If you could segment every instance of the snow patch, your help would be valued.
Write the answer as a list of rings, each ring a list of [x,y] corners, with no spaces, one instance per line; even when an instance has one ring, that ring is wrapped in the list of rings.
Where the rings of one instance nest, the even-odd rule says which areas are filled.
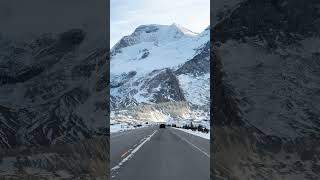
[[[173,129],[177,129],[190,134],[200,137],[206,139],[210,140],[210,131],[209,133],[205,133],[197,131],[193,131],[189,129],[175,128]]]
[[[197,105],[207,105],[209,104],[210,94],[210,75],[209,73],[205,74],[206,75],[196,77],[189,75],[182,74],[178,76],[179,81],[180,85],[183,90],[186,100],[191,103]]]

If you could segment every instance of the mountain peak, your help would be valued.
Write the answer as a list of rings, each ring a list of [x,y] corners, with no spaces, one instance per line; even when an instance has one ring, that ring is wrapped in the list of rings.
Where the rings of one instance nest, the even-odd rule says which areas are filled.
[[[141,25],[136,28],[134,32],[135,33],[144,32],[148,33],[157,31],[159,28],[162,28],[160,27],[164,25],[151,24],[147,24],[145,25]],[[153,30],[155,31],[152,31]]]
[[[176,23],[172,23],[174,24],[168,25],[150,24],[142,25],[138,26],[134,31],[133,33],[127,36],[124,36],[119,42],[115,44],[111,50],[111,54],[116,54],[121,49],[130,46],[138,44],[143,42],[146,43],[153,43],[157,46],[160,44],[165,44],[165,43],[177,41],[181,39],[188,38],[192,38],[197,36],[201,34],[193,32],[192,31]]]
[[[189,35],[194,36],[199,34],[194,32],[186,28],[179,24],[175,23],[174,23],[170,25],[148,24],[146,25],[141,25],[136,28],[134,32],[135,33],[139,33],[143,32],[148,33],[157,32],[158,30],[167,31],[171,31],[173,30],[181,33],[188,36]]]
[[[156,44],[161,43],[172,42],[184,37],[196,36],[197,34],[175,23],[171,25],[163,25],[153,24],[141,25],[137,27],[131,35],[125,36],[111,49],[113,55],[117,50],[126,47],[143,42],[152,42]]]
[[[179,24],[175,23],[174,23],[170,26],[176,28],[177,30],[185,35],[190,36],[195,36],[199,34],[194,32],[193,32],[190,30],[184,27]]]

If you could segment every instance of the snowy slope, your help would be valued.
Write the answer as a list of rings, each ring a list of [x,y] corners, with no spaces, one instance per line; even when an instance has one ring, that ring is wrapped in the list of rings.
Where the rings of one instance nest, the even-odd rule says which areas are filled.
[[[281,0],[277,1],[265,0],[249,0],[243,2],[213,28],[214,40],[212,67],[215,73],[214,116],[218,118],[213,121],[214,135],[215,140],[213,145],[215,153],[213,157],[216,177],[223,177],[227,179],[269,179],[273,180],[294,179],[320,179],[319,152],[320,126],[319,121],[320,113],[319,109],[320,105],[319,90],[320,85],[319,62],[320,47],[319,34],[319,1]]]
[[[208,35],[204,36],[200,36],[177,25],[174,24],[169,26],[159,25],[147,25],[138,27],[133,34],[122,39],[111,49],[112,55],[110,67],[111,67],[111,75],[116,75],[125,72],[135,71],[140,74],[144,74],[158,69],[169,68],[173,68],[185,62],[194,56],[197,48],[208,41]],[[129,46],[122,45],[124,41],[128,41]]]
[[[77,164],[77,158],[71,158],[66,164],[61,164],[65,152],[71,154],[90,160],[93,164],[100,160],[90,157],[92,153],[98,156],[99,152],[105,152],[106,139],[97,140],[100,135],[108,135],[108,125],[106,119],[107,112],[106,93],[108,87],[106,82],[108,77],[106,56],[107,48],[102,40],[96,41],[90,37],[91,33],[81,29],[69,29],[61,33],[52,32],[33,37],[30,41],[16,40],[0,37],[0,139],[1,159],[4,158],[4,162],[0,162],[0,177],[6,173],[15,177],[19,166],[25,170],[41,171],[49,176],[54,177],[53,171],[60,170],[51,166],[70,168],[68,172],[76,176],[75,170],[81,173],[83,169],[89,169]],[[90,153],[81,148],[90,145]],[[69,142],[78,147],[68,149]],[[14,166],[3,164],[10,160]],[[11,171],[2,171],[7,167]],[[21,176],[14,179],[26,179]],[[99,166],[104,166],[101,162]],[[32,174],[37,172],[25,173]]]
[[[181,88],[183,89],[186,100],[192,104],[203,106],[209,106],[209,98],[210,84],[207,82],[210,82],[210,76],[209,74],[201,75],[203,76],[194,77],[190,75],[181,74],[178,77]]]
[[[168,102],[184,102],[190,108],[200,108],[208,110],[209,94],[209,28],[198,34],[191,31],[177,24],[167,25],[140,25],[131,35],[123,37],[111,50],[110,75],[111,73],[111,110],[118,111],[125,109],[147,105],[155,106],[155,108],[142,108],[144,113],[134,113],[135,118],[154,121],[158,121],[169,120],[173,117],[180,119],[190,116],[190,110],[186,110],[184,106],[176,105],[184,108],[177,114],[172,112],[168,112],[168,108],[157,108],[156,105],[166,106]]]

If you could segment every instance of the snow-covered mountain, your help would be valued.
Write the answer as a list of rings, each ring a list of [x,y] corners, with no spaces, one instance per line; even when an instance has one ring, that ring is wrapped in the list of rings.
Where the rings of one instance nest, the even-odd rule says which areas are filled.
[[[117,111],[132,108],[137,106],[150,105],[155,108],[140,108],[145,114],[149,114],[148,118],[142,118],[136,110],[130,110],[132,116],[136,119],[141,119],[152,121],[165,121],[173,117],[182,119],[195,116],[190,116],[194,111],[189,109],[195,109],[202,110],[204,119],[208,120],[209,104],[209,69],[210,65],[209,58],[210,45],[209,41],[210,37],[209,32],[209,27],[199,34],[191,31],[177,24],[167,25],[158,25],[153,24],[139,26],[132,34],[124,37],[111,49],[110,75],[111,86],[111,111]],[[176,102],[179,108],[182,101],[189,108],[184,108],[177,114],[161,108],[161,110],[155,106],[161,103],[163,107],[170,102]]]
[[[90,38],[90,34],[82,29],[72,29],[59,33],[48,33],[34,37],[29,41],[9,39],[0,35],[0,153],[0,177],[6,176],[19,179],[17,170],[23,170],[20,179],[24,179],[22,175],[32,176],[39,171],[39,176],[57,177],[51,172],[58,171],[60,166],[66,168],[70,177],[75,177],[82,173],[88,174],[95,173],[87,170],[91,167],[80,165],[77,156],[81,157],[100,167],[104,165],[100,158],[105,158],[106,142],[100,135],[107,135],[108,129],[108,122],[106,118],[108,111],[108,105],[106,101],[108,89],[107,79],[108,75],[107,48],[102,40],[98,42]],[[69,153],[75,155],[67,160],[64,156]],[[95,154],[98,160],[85,153]],[[84,149],[90,145],[90,152]],[[105,171],[98,175],[105,176]]]
[[[320,148],[319,144],[320,134],[320,98],[319,94],[320,80],[319,67],[320,41],[319,37],[320,31],[320,20],[319,1],[280,0],[276,1],[268,0],[248,0],[242,2],[233,9],[231,13],[215,25],[212,30],[213,42],[212,68],[214,76],[213,83],[214,92],[213,97],[214,110],[213,133],[214,139],[212,147],[214,151],[213,155],[215,175],[217,179],[267,179],[273,180],[288,179],[320,179]]]

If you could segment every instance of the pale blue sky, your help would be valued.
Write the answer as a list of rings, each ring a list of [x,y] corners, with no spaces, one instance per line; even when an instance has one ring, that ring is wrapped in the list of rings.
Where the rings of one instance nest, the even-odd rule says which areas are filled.
[[[210,0],[111,0],[111,4],[110,8],[111,10],[110,33],[110,43],[111,47],[123,37],[123,36],[128,35],[134,31],[134,29],[140,25],[147,24],[158,24],[169,25],[173,23],[179,24],[195,32],[200,32],[204,30],[210,23]]]

